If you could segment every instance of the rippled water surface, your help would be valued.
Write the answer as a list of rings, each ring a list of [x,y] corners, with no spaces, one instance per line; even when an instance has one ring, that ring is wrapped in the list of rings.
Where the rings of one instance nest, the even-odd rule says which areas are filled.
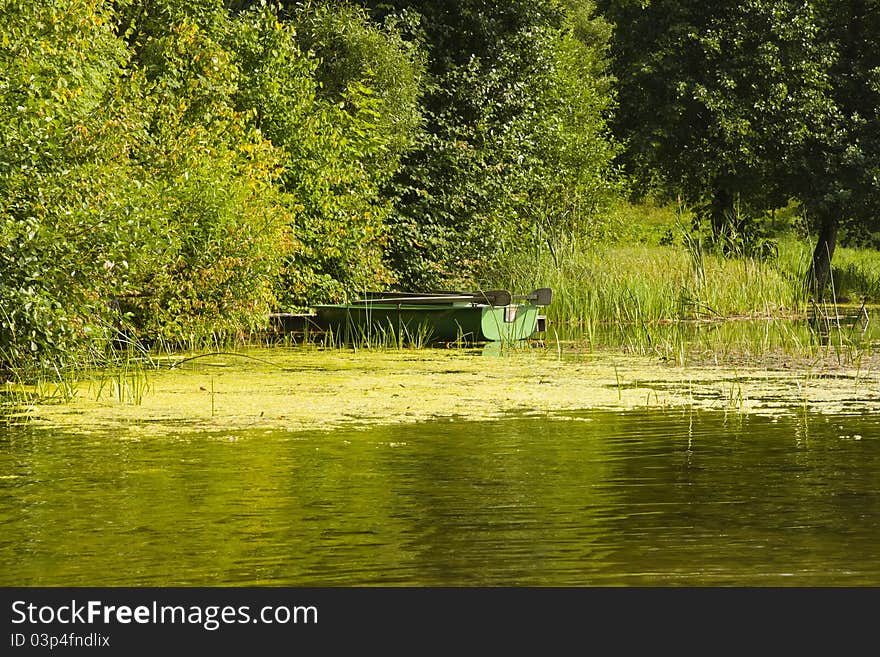
[[[33,429],[0,429],[0,585],[625,585],[879,585],[880,576],[880,417],[812,415],[797,411],[775,418],[709,411],[595,411],[566,417],[520,415],[487,422],[447,421],[311,433],[262,431],[123,439],[116,435],[66,434]]]

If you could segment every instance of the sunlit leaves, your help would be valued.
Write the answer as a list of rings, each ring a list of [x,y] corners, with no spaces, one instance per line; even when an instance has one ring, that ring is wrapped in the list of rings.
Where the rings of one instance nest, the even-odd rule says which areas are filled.
[[[126,59],[125,47],[116,39],[106,11],[95,3],[75,0],[4,3],[0,34],[0,182],[0,367],[15,363],[41,365],[90,350],[93,341],[102,339],[111,313],[105,301],[127,284],[124,269],[102,265],[126,261],[122,225],[130,167],[128,149],[138,132],[137,119],[127,105],[128,89],[121,75]]]

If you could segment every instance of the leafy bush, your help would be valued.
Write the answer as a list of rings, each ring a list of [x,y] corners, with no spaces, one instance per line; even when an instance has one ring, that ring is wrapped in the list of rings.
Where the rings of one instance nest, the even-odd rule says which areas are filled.
[[[46,367],[88,357],[93,345],[113,336],[110,331],[112,312],[107,295],[119,290],[124,281],[114,263],[124,263],[128,247],[124,213],[130,167],[128,152],[137,125],[123,101],[126,48],[116,39],[104,8],[86,0],[43,0],[35,2],[5,1],[0,29],[0,367]]]
[[[236,101],[239,108],[250,113],[255,126],[283,152],[280,181],[291,220],[291,233],[296,246],[284,263],[277,296],[282,307],[295,308],[322,301],[338,300],[356,291],[389,284],[395,277],[383,260],[389,199],[383,195],[383,185],[397,169],[401,155],[412,144],[419,122],[418,97],[421,66],[413,50],[393,34],[369,23],[364,15],[344,5],[328,9],[320,6],[301,10],[290,22],[279,22],[275,10],[260,8],[241,13],[228,35],[228,47],[234,52],[243,74]]]

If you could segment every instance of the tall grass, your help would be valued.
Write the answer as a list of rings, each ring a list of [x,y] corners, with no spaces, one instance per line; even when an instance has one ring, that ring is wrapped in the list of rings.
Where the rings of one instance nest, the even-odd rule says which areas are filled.
[[[15,424],[28,421],[38,405],[68,403],[84,392],[98,399],[109,398],[119,403],[139,405],[151,388],[150,371],[158,366],[157,361],[147,348],[118,336],[115,340],[104,343],[101,349],[98,343],[78,360],[70,358],[64,363],[46,362],[28,367],[10,368],[3,373],[0,390],[0,423]]]
[[[838,292],[838,301],[848,303],[858,302],[865,300],[875,303],[880,303],[880,254],[875,250],[840,247],[835,251],[834,264],[834,276]]]
[[[789,320],[841,314],[838,304],[848,300],[880,299],[880,253],[840,248],[836,258],[830,300],[820,305],[807,297],[803,283],[812,255],[812,243],[788,234],[776,241],[776,249],[765,257],[728,257],[704,246],[699,239],[682,231],[678,238],[664,243],[596,243],[586,246],[573,242],[555,246],[555,258],[539,252],[531,257],[506,261],[487,284],[527,290],[539,286],[553,287],[553,303],[545,310],[559,337],[593,346],[621,347],[630,352],[653,353],[681,363],[697,354],[702,361],[760,356],[769,352],[816,359],[833,351],[838,361],[859,359],[865,347],[858,332],[851,329],[831,333],[818,330],[819,323],[793,323]]]
[[[314,346],[331,349],[374,350],[382,351],[389,350],[422,349],[432,344],[433,329],[429,323],[421,323],[413,325],[405,324],[396,325],[391,322],[384,324],[378,321],[374,322],[367,321],[362,323],[353,321],[338,327],[303,335],[299,344],[303,346]]]
[[[513,289],[529,289],[539,284],[553,288],[553,302],[547,309],[548,317],[558,325],[585,325],[603,323],[632,323],[740,316],[770,317],[804,311],[806,301],[799,295],[797,277],[774,263],[753,259],[732,259],[673,246],[645,245],[603,245],[587,249],[569,248],[557,265],[551,258],[543,256],[529,262],[514,262],[498,277]]]

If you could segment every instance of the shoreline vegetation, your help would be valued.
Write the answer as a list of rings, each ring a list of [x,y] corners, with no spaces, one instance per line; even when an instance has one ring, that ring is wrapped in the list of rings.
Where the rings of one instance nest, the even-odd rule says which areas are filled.
[[[652,224],[627,223],[645,236],[639,243],[604,243],[581,253],[572,249],[558,265],[545,255],[496,279],[516,289],[533,280],[548,281],[555,291],[547,331],[537,339],[515,345],[430,345],[374,339],[346,345],[329,336],[282,336],[263,331],[150,350],[127,346],[101,367],[42,372],[27,380],[7,380],[1,393],[5,423],[87,431],[112,431],[135,438],[169,431],[221,433],[256,428],[271,430],[327,430],[335,427],[422,421],[463,416],[482,419],[520,412],[559,415],[602,409],[720,410],[737,413],[864,412],[880,397],[880,360],[877,304],[869,303],[880,283],[880,259],[874,251],[845,248],[838,251],[840,302],[811,303],[800,288],[808,243],[789,232],[778,240],[779,254],[770,259],[735,259],[707,252],[697,261],[687,244],[668,239],[677,226],[671,215],[633,206],[630,211],[655,218]]]
[[[343,302],[368,290],[554,289],[547,333],[527,354],[547,364],[583,358],[608,365],[623,357],[631,368],[728,379],[725,368],[800,372],[804,377],[837,369],[849,387],[872,379],[879,363],[873,318],[880,303],[880,96],[875,49],[849,27],[880,30],[880,11],[853,18],[859,4],[774,0],[721,7],[581,0],[410,2],[406,0],[284,3],[219,0],[197,1],[1,0],[0,54],[0,416],[12,423],[91,398],[123,408],[149,407],[167,378],[162,363],[219,351],[277,355],[277,346],[296,347],[310,358],[451,357],[382,340],[346,346],[324,337],[304,346],[266,334],[270,312],[301,312],[316,304]]]
[[[523,288],[536,279],[554,290],[554,302],[545,310],[556,337],[572,340],[593,348],[614,348],[685,364],[752,361],[751,365],[778,360],[781,355],[806,363],[825,347],[834,346],[837,361],[850,363],[875,356],[876,340],[871,341],[870,318],[880,299],[880,253],[870,248],[838,247],[828,293],[817,300],[804,285],[810,267],[811,247],[808,236],[799,230],[795,215],[777,217],[779,231],[766,237],[774,249],[762,257],[743,255],[733,257],[694,240],[673,209],[650,206],[626,206],[628,236],[620,241],[557,249],[555,257],[548,250],[523,263],[508,263],[506,272],[489,283]]]
[[[520,412],[562,415],[602,409],[719,410],[738,413],[864,412],[880,398],[880,360],[877,304],[867,303],[880,283],[880,259],[872,250],[840,249],[837,261],[842,270],[838,302],[810,303],[800,287],[809,243],[790,234],[781,237],[779,255],[766,259],[734,259],[710,253],[696,261],[686,244],[668,240],[676,221],[654,210],[654,222],[638,229],[647,237],[638,243],[606,243],[577,254],[573,249],[559,265],[545,256],[498,279],[514,288],[538,277],[555,287],[547,331],[538,339],[514,345],[430,345],[382,340],[345,344],[329,336],[283,336],[261,331],[165,349],[122,348],[102,367],[43,372],[29,380],[7,381],[1,393],[5,423],[87,431],[112,431],[135,438],[169,431],[221,433],[256,428],[293,431],[461,417],[484,419]],[[651,208],[630,208],[649,216]]]

